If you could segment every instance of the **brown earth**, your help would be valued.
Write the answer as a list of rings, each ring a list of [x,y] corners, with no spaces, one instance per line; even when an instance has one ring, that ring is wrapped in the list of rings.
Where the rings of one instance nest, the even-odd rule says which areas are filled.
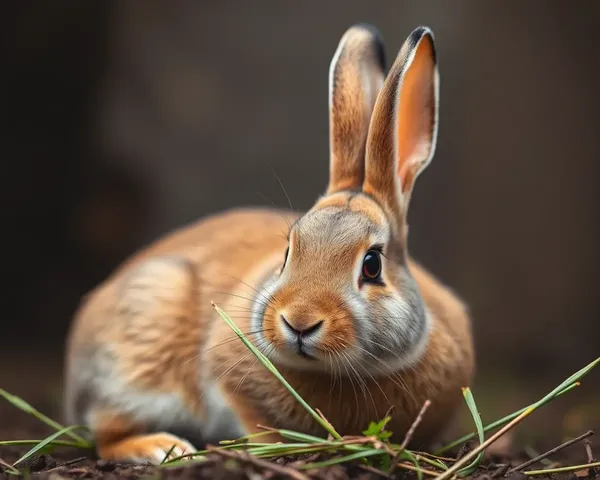
[[[356,464],[323,468],[315,471],[301,472],[294,468],[294,462],[318,461],[324,457],[299,458],[284,458],[258,465],[244,459],[237,460],[217,455],[211,455],[206,462],[171,468],[107,462],[96,458],[93,452],[60,447],[52,451],[38,456],[19,465],[20,470],[29,472],[30,478],[51,479],[55,480],[76,478],[81,479],[136,479],[140,478],[165,479],[252,479],[308,478],[333,480],[390,478]],[[40,439],[45,437],[52,432],[36,419],[21,412],[8,405],[1,405],[0,410],[0,440]],[[530,458],[524,451],[512,451],[510,445],[500,440],[496,445],[495,452],[485,458],[481,468],[470,477],[488,480],[495,478],[509,478],[513,480],[523,480],[528,477],[518,471],[507,476],[505,472],[511,467],[515,466]],[[588,458],[584,445],[580,442],[551,457],[552,461],[565,465],[586,463]],[[535,478],[558,480],[583,480],[600,479],[600,469],[590,469],[584,471],[540,476]],[[31,447],[0,447],[0,460],[11,464]],[[415,474],[399,469],[391,478],[404,479],[417,479]],[[527,469],[539,469],[547,467],[537,462]],[[0,466],[0,478],[16,478],[8,475]],[[600,448],[596,447],[595,458],[600,457]],[[469,448],[464,448],[457,455],[464,454]],[[555,445],[549,440],[540,444]],[[37,406],[44,411],[43,402]]]

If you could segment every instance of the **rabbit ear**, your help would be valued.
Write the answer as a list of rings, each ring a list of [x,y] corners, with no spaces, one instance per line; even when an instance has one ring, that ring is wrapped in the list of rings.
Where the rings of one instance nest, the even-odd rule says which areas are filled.
[[[330,65],[329,80],[330,142],[330,174],[328,194],[347,189],[360,189],[364,180],[364,156],[366,139],[372,112],[378,93],[384,81],[385,57],[383,42],[377,30],[369,25],[360,24],[349,28],[342,37]]]
[[[434,153],[436,144],[438,117],[439,84],[434,37],[432,31],[426,27],[419,27],[412,32],[403,45],[378,96],[371,121],[366,148],[365,180],[363,191],[373,196],[384,205],[401,215],[406,212],[414,183],[417,177],[429,163]]]

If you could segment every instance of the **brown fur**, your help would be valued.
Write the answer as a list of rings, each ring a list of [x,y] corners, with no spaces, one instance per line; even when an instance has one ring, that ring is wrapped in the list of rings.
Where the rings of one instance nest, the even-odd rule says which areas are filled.
[[[394,407],[390,428],[401,437],[427,398],[433,403],[414,437],[417,443],[430,441],[446,425],[461,398],[460,387],[469,385],[475,364],[470,322],[464,303],[408,256],[406,242],[406,207],[415,178],[428,162],[419,149],[424,140],[433,154],[436,114],[421,113],[436,99],[416,88],[431,80],[435,64],[433,39],[427,31],[415,31],[403,48],[375,102],[349,93],[366,91],[359,78],[375,79],[371,87],[379,91],[380,68],[374,58],[373,35],[356,26],[341,41],[337,64],[331,66],[338,86],[333,88],[331,176],[328,192],[306,215],[266,209],[240,209],[217,214],[167,236],[131,258],[84,300],[73,322],[67,345],[67,409],[72,421],[87,423],[92,429],[101,457],[115,459],[149,459],[155,461],[175,443],[179,453],[191,447],[185,440],[168,435],[182,425],[206,425],[212,421],[213,393],[232,409],[245,432],[256,432],[259,424],[323,435],[321,427],[250,353],[210,306],[214,300],[254,342],[256,332],[249,312],[264,303],[261,331],[270,344],[264,349],[288,381],[309,404],[321,410],[341,434],[356,434]],[[361,338],[361,322],[368,322],[377,329],[386,329],[383,317],[356,318],[343,293],[350,288],[370,306],[411,294],[422,301],[431,324],[423,351],[413,360],[392,371],[375,373],[359,364],[337,360],[353,353]],[[297,359],[299,368],[288,363],[296,357],[287,348],[280,317],[284,313],[292,327],[300,331],[322,322],[320,336],[315,342],[315,353],[333,359],[327,368],[323,360]],[[381,287],[353,281],[354,267],[372,243],[367,233],[386,237]],[[395,129],[396,133],[419,141],[395,151],[387,121],[398,115],[401,122],[415,117],[416,127]],[[281,280],[279,287],[267,298],[260,287],[272,276]],[[410,98],[409,108],[395,110],[395,99]],[[400,91],[404,77],[417,79],[408,83],[409,89]],[[284,260],[290,234],[288,261]],[[268,441],[280,440],[275,434]]]

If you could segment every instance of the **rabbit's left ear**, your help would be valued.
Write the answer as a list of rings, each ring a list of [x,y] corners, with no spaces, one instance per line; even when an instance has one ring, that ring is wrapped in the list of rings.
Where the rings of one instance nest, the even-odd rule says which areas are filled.
[[[370,125],[366,148],[366,165],[363,191],[371,195],[393,211],[406,212],[415,180],[430,162],[435,150],[438,119],[438,74],[434,39],[432,31],[426,27],[419,27],[412,32],[403,45],[378,96]]]
[[[363,23],[349,28],[342,37],[330,65],[329,80],[330,148],[330,173],[328,194],[343,190],[360,189],[364,179],[365,164],[364,159],[366,139],[372,112],[377,96],[384,81],[385,56],[383,43],[380,35],[374,27]]]

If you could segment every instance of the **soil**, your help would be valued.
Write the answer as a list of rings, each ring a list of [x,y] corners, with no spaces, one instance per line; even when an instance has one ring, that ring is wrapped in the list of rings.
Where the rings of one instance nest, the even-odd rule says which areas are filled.
[[[207,462],[190,464],[184,467],[168,468],[148,465],[120,464],[98,460],[92,452],[58,447],[53,451],[39,455],[28,463],[20,465],[21,470],[28,470],[33,478],[58,480],[65,479],[139,479],[143,478],[162,479],[247,479],[251,480],[293,478],[281,470],[294,471],[292,463],[308,459],[282,458],[262,466],[213,454]],[[0,387],[20,396],[52,418],[60,419],[61,390],[59,365],[43,359],[53,357],[48,355],[36,358],[32,355],[19,362],[19,367],[3,369]],[[570,425],[568,436],[572,438],[591,428],[600,429],[599,418],[587,415],[568,413],[567,404],[578,405],[586,403],[575,392],[569,402],[553,402],[528,421],[525,429],[529,434],[535,432],[536,436],[525,441],[532,444],[540,454],[565,441],[566,428]],[[508,478],[512,480],[525,480],[526,476],[518,472],[508,476],[500,469],[500,463],[514,467],[536,455],[530,451],[526,453],[516,445],[522,443],[507,434],[490,447],[480,469],[470,477],[480,480],[491,480],[495,478]],[[42,439],[53,432],[38,420],[0,399],[0,440]],[[317,471],[302,472],[305,478],[333,480],[358,479],[364,480],[386,478],[356,464],[324,468]],[[588,457],[582,441],[550,457],[553,462],[559,462],[562,466],[588,463]],[[600,469],[532,477],[541,480],[600,480]],[[0,460],[11,464],[31,447],[0,447]],[[517,405],[506,405],[509,400],[497,398],[495,403],[501,403],[504,411],[524,405],[526,399],[512,399]],[[416,480],[416,475],[399,469],[392,478]],[[591,436],[593,456],[600,461],[600,441]],[[595,398],[586,402],[592,407],[591,411],[596,412],[598,403]],[[547,465],[536,463],[526,469],[543,469]],[[0,465],[0,479],[17,477],[7,475]],[[5,366],[15,363],[5,359],[0,359]],[[324,458],[310,458],[311,463]],[[485,417],[495,418],[491,413]],[[529,401],[535,396],[528,395]],[[459,456],[462,452],[453,452]]]
[[[58,448],[52,452],[40,455],[28,462],[21,465],[21,470],[28,470],[31,478],[59,480],[64,479],[139,479],[143,478],[162,479],[215,479],[249,480],[294,478],[290,472],[300,472],[292,467],[294,461],[304,461],[308,459],[297,459],[283,458],[261,465],[257,465],[242,459],[238,460],[215,455],[209,456],[206,462],[168,468],[142,465],[114,463],[99,460],[90,452],[66,448]],[[0,409],[0,416],[3,420],[0,429],[0,439],[36,439],[43,438],[51,432],[36,419],[3,405]],[[526,480],[526,476],[519,472],[506,476],[505,471],[510,468],[502,465],[516,466],[530,457],[521,452],[510,453],[510,447],[499,447],[507,452],[496,452],[484,460],[483,465],[471,478],[490,480],[494,478],[508,478],[512,480]],[[389,478],[358,465],[352,465],[327,467],[316,471],[302,472],[303,478],[334,480],[357,479],[363,480]],[[583,444],[579,443],[564,450],[561,454],[551,457],[553,461],[559,461],[563,464],[583,464],[588,460]],[[585,480],[600,479],[600,469],[540,476],[534,478],[557,480]],[[0,459],[9,463],[15,462],[29,447],[0,447]],[[416,479],[416,475],[399,469],[391,478],[404,479]],[[3,472],[0,466],[0,478],[16,478]],[[545,466],[538,463],[527,468],[539,469]],[[310,461],[323,459],[312,457]],[[600,452],[596,452],[596,456],[600,456]]]

